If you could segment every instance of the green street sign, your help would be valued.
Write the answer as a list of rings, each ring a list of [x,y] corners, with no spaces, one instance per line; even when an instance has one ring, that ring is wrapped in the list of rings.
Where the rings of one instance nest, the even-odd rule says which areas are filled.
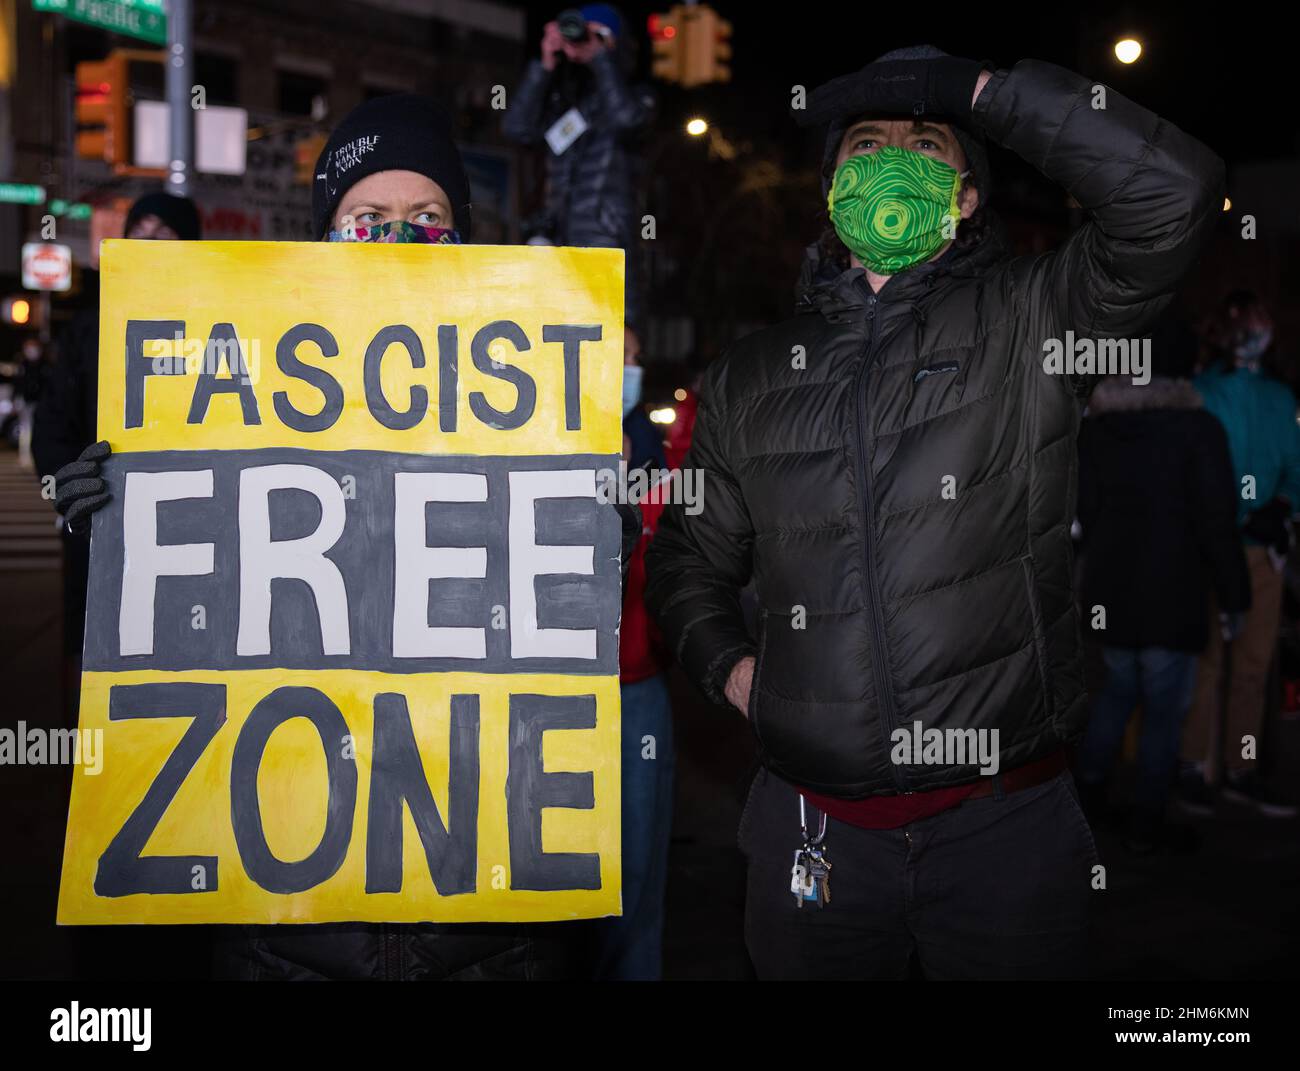
[[[56,217],[65,215],[70,219],[76,220],[91,219],[94,210],[90,204],[78,202],[71,203],[63,199],[56,198],[49,201],[48,208],[50,213]]]
[[[157,44],[165,44],[167,40],[165,14],[162,0],[32,0],[34,10],[59,14],[76,21]]]
[[[7,203],[37,205],[44,203],[46,194],[44,188],[38,185],[11,183],[0,183],[0,203]]]

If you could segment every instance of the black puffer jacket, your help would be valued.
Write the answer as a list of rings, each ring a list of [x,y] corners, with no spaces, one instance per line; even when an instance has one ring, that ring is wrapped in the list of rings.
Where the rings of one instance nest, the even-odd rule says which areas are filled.
[[[642,89],[628,85],[615,53],[601,52],[586,66],[564,65],[549,73],[537,59],[531,61],[504,114],[502,129],[507,138],[529,145],[545,145],[544,134],[569,108],[576,107],[588,125],[586,131],[559,157],[548,149],[548,210],[558,228],[554,237],[560,245],[623,247],[631,241],[635,181],[635,136],[652,115],[652,98]]]
[[[543,146],[547,155],[547,215],[553,228],[551,236],[557,245],[634,249],[637,234],[638,172],[637,135],[653,115],[653,98],[646,89],[628,84],[616,53],[601,52],[586,66],[564,65],[549,73],[538,59],[531,61],[504,114],[502,129],[505,136],[522,144]],[[555,155],[544,140],[546,131],[571,107],[576,107],[588,125],[586,130],[562,155]],[[640,314],[636,258],[628,253],[627,322],[637,324]]]
[[[1091,218],[1054,253],[1012,258],[991,238],[895,276],[873,295],[858,268],[808,292],[800,316],[737,343],[707,374],[688,464],[704,470],[702,513],[669,507],[649,552],[647,601],[687,671],[717,703],[736,660],[758,654],[748,716],[768,767],[796,784],[845,798],[923,790],[977,780],[975,765],[896,766],[889,758],[894,727],[998,729],[1002,770],[1032,761],[1080,737],[1085,715],[1080,623],[1071,585],[1077,432],[1090,379],[1044,372],[1044,339],[1136,336],[1160,313],[1223,204],[1223,165],[1208,148],[1112,91],[1103,110],[1091,107],[1093,82],[1049,64],[1027,60],[992,77],[974,108],[974,124],[1070,192]],[[760,605],[757,646],[744,629],[737,594],[753,575]]]

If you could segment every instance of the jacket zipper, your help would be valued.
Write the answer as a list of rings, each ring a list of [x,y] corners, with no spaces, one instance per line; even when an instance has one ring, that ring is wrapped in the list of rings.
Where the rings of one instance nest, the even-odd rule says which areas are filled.
[[[400,934],[387,924],[381,924],[381,939],[384,957],[384,972],[385,980],[392,981],[401,981],[400,948]]]
[[[873,293],[868,299],[869,336],[855,385],[858,421],[857,438],[860,500],[863,504],[865,573],[874,626],[871,630],[874,654],[873,663],[875,681],[882,714],[884,744],[888,758],[896,720],[892,692],[888,679],[886,650],[884,640],[884,619],[874,558],[875,538],[874,505],[866,446],[867,433],[866,412],[866,384],[876,345],[878,328],[877,310],[880,299]],[[891,773],[899,794],[910,794],[898,765],[890,762]]]

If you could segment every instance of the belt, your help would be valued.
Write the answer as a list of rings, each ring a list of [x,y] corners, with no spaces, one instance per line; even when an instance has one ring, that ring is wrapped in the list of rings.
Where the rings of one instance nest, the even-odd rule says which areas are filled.
[[[966,798],[977,799],[995,795],[995,786],[1000,782],[1002,794],[1010,794],[1043,784],[1067,769],[1066,753],[1061,749],[1039,760],[1012,769],[1004,773],[982,778]]]

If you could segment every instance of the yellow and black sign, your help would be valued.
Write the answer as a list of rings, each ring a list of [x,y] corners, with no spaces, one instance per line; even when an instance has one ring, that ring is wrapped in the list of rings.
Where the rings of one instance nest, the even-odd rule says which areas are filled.
[[[621,451],[623,253],[609,250],[403,245],[108,241],[102,251],[99,428],[114,450],[103,471],[113,497],[94,519],[80,730],[102,732],[102,772],[75,771],[58,914],[63,924],[219,922],[559,920],[620,912],[618,619],[620,522],[601,490]]]

